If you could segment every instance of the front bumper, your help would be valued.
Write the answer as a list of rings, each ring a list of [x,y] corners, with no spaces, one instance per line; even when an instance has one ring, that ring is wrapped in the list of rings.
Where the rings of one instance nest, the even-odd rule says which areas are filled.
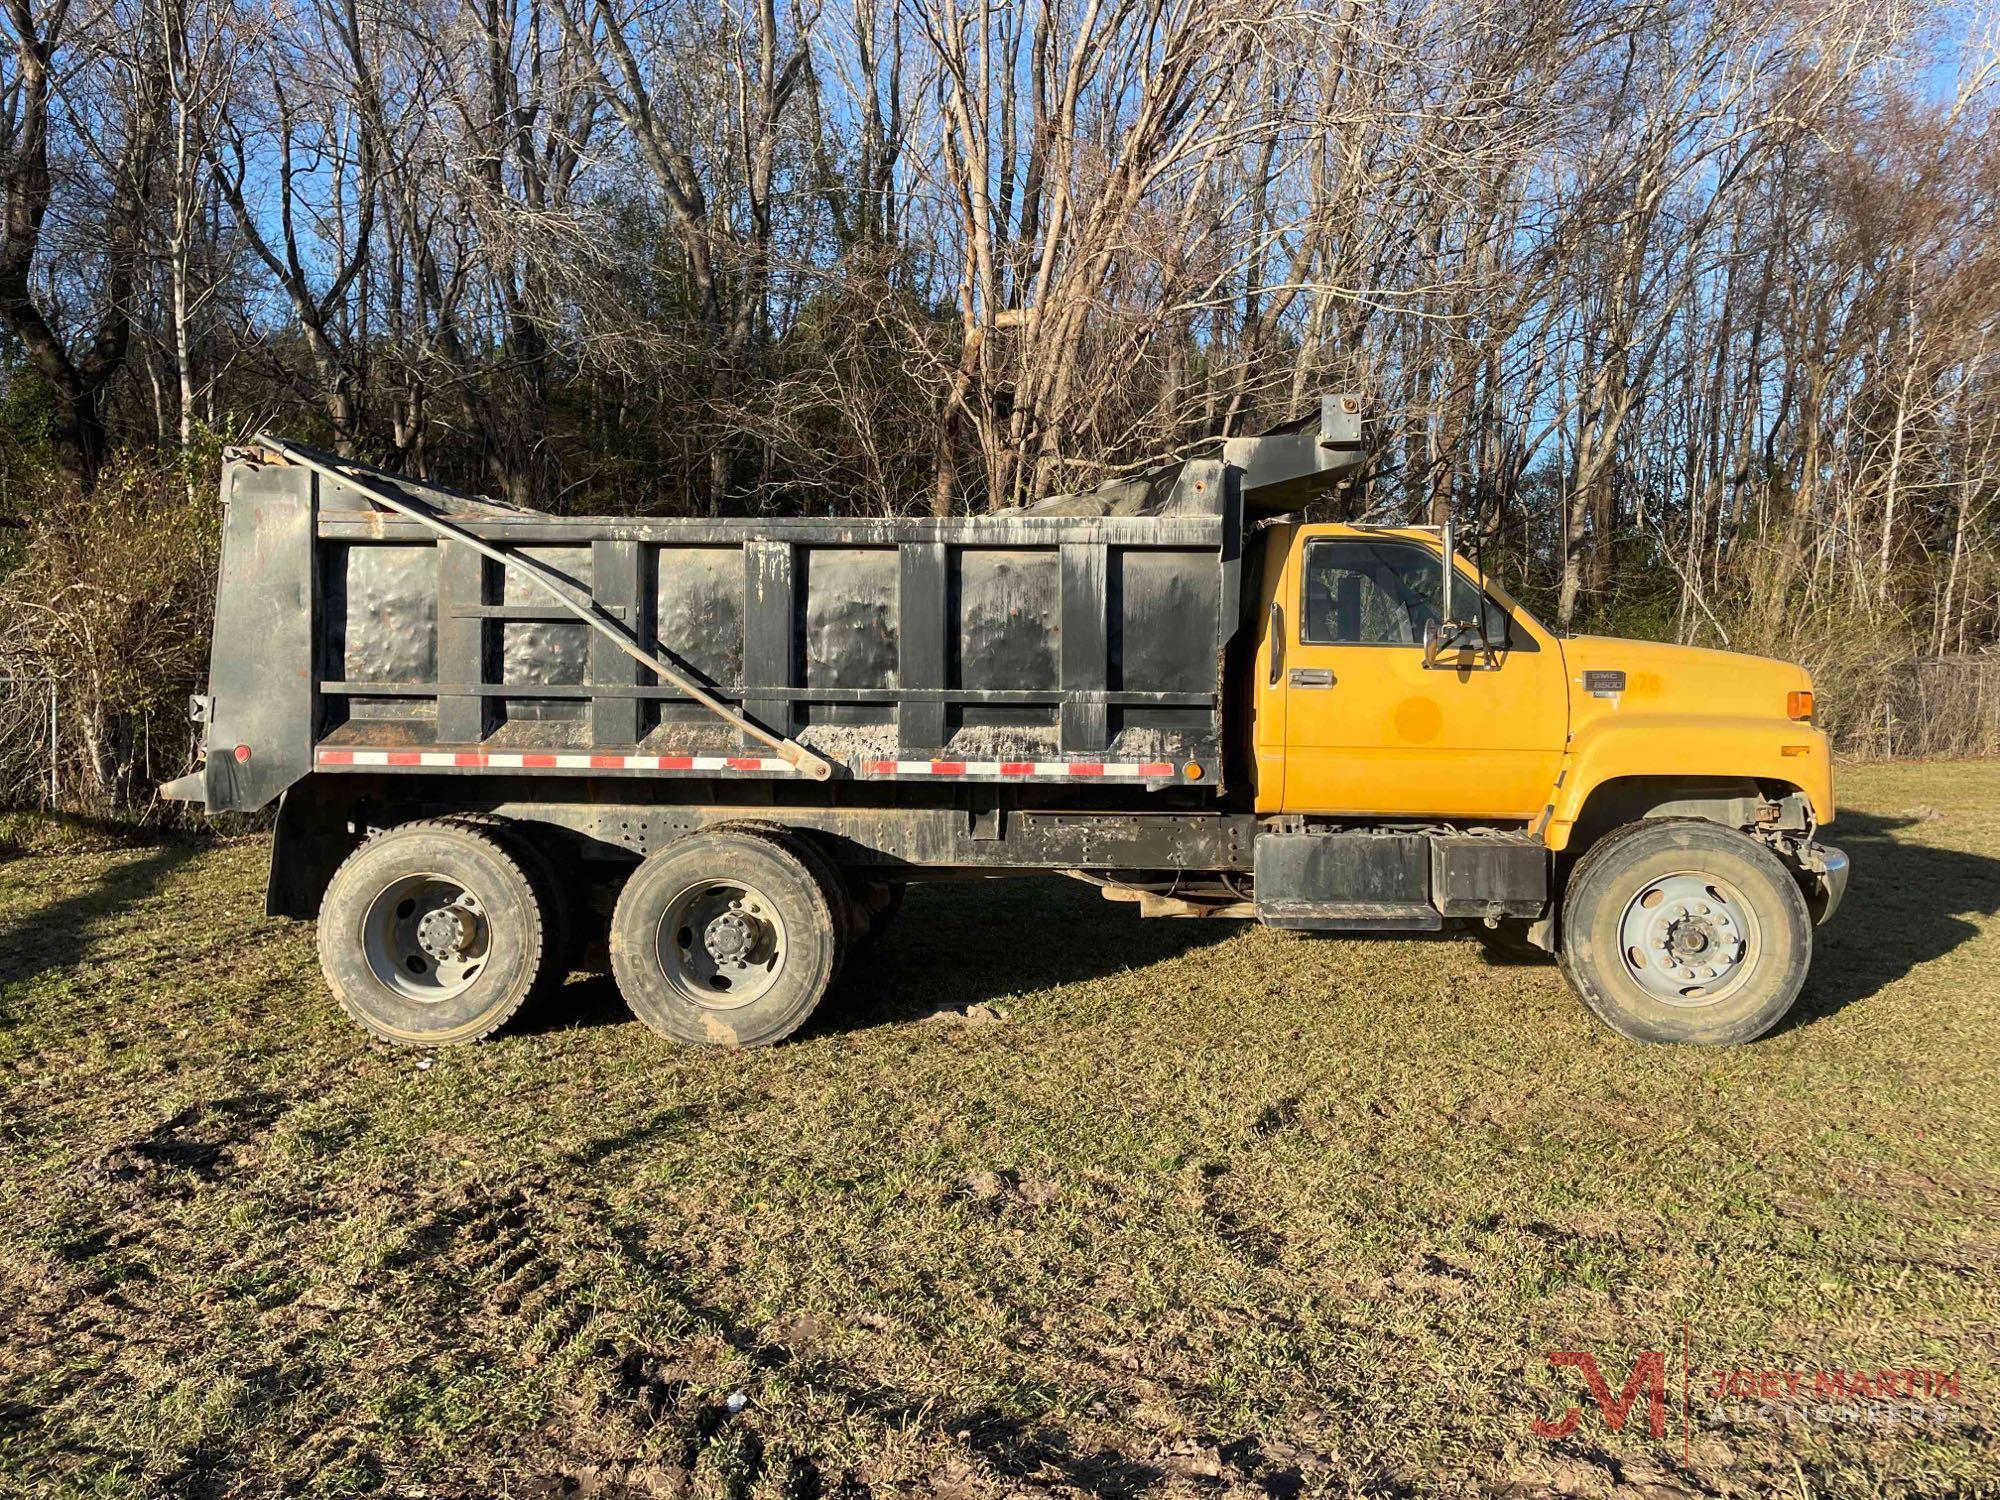
[[[1851,867],[1848,856],[1836,847],[1812,843],[1801,849],[1801,874],[1808,906],[1816,925],[1826,923],[1839,907],[1846,893]]]

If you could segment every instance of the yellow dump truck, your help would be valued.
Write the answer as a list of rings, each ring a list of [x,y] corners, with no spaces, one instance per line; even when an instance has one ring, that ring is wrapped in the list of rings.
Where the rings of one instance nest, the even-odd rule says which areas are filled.
[[[463,496],[270,437],[227,456],[224,543],[201,769],[165,790],[218,811],[279,806],[267,906],[274,915],[317,919],[324,973],[346,1011],[379,1037],[426,1047],[482,1038],[592,949],[606,953],[622,993],[648,1026],[684,1042],[739,1047],[777,1042],[806,1022],[855,946],[882,934],[910,881],[1063,873],[1146,918],[1257,920],[1280,928],[1389,934],[1457,929],[1512,954],[1552,956],[1592,1013],[1635,1041],[1744,1043],[1774,1026],[1801,992],[1816,924],[1840,904],[1849,865],[1819,834],[1834,816],[1829,756],[1803,669],[1751,656],[1552,632],[1457,552],[1450,528],[1376,528],[1314,521],[1313,505],[1359,461],[1359,401],[1333,395],[1305,421],[1079,495],[981,517],[648,519],[557,516]]]

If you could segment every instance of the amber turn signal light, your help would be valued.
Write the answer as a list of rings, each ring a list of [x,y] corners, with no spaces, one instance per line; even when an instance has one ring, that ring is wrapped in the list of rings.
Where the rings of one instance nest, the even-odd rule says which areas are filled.
[[[1814,711],[1814,693],[1810,690],[1794,690],[1787,695],[1787,714],[1792,720],[1811,721]]]

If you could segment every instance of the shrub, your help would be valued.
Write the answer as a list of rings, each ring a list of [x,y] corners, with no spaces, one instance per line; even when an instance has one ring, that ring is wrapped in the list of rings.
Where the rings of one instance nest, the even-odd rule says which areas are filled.
[[[186,698],[204,676],[217,560],[220,509],[213,480],[215,451],[210,447],[192,483],[189,472],[125,459],[106,471],[88,496],[53,470],[39,476],[14,565],[0,581],[0,676],[13,682],[0,715],[0,801],[39,801],[48,795],[47,683],[54,683],[57,707],[55,802],[63,809],[85,813],[157,813],[153,780],[185,770],[192,739],[187,729]]]

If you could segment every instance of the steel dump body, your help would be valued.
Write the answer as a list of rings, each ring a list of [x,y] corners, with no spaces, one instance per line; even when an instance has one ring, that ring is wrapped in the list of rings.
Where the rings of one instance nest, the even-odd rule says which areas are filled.
[[[807,747],[846,782],[1083,783],[1215,793],[1224,785],[1224,656],[1241,619],[1241,469],[1214,459],[1181,465],[1141,514],[1084,515],[1019,512],[959,519],[578,519],[499,507],[354,466],[352,482],[301,465],[236,455],[225,469],[225,555],[210,687],[206,801],[211,808],[261,806],[307,771],[802,780],[799,770],[628,653],[516,567],[480,554],[466,537],[533,565],[597,607],[643,653],[660,657],[772,735]],[[452,529],[386,510],[360,491],[387,486]]]

